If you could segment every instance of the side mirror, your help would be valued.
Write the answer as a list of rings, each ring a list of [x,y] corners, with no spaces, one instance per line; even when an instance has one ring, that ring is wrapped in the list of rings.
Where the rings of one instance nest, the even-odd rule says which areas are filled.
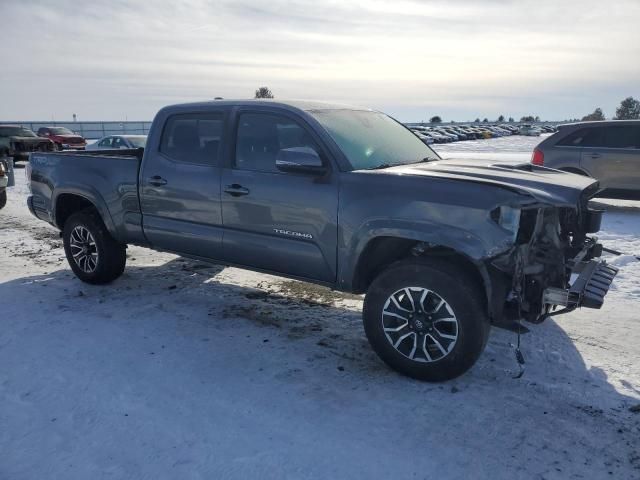
[[[326,169],[321,159],[316,151],[309,147],[290,147],[292,148],[281,149],[276,156],[276,168],[281,171],[286,172],[320,175],[325,173]]]

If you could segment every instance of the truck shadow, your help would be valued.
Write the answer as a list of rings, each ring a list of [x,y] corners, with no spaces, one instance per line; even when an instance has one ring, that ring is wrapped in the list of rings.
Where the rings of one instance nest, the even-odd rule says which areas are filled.
[[[0,304],[4,309],[0,324],[0,401],[9,400],[14,418],[39,418],[28,437],[19,421],[10,422],[4,432],[11,459],[22,448],[16,438],[37,446],[50,441],[56,429],[65,428],[70,432],[59,448],[71,449],[83,439],[113,435],[104,422],[116,422],[122,440],[132,435],[147,439],[146,447],[137,446],[135,452],[161,452],[175,461],[173,428],[199,443],[232,441],[240,428],[257,420],[257,435],[269,436],[270,425],[287,439],[301,422],[330,436],[317,445],[324,448],[342,439],[344,424],[355,440],[382,430],[385,437],[400,439],[421,458],[425,449],[438,455],[464,445],[466,459],[479,459],[491,469],[506,465],[537,471],[543,461],[545,468],[576,468],[594,460],[598,474],[609,468],[603,459],[628,472],[639,468],[633,414],[626,410],[638,402],[638,380],[612,379],[600,368],[588,367],[570,337],[553,321],[536,327],[522,341],[528,369],[521,379],[512,379],[517,370],[510,345],[515,335],[494,329],[486,351],[470,373],[442,385],[412,381],[389,370],[372,352],[362,331],[358,297],[340,295],[321,288],[177,258],[159,266],[130,266],[122,277],[106,287],[83,284],[66,268],[0,283]],[[230,431],[217,431],[217,423],[230,421]],[[191,447],[182,446],[181,455],[191,454]],[[98,455],[96,449],[81,454]]]
[[[25,277],[0,284],[0,299],[16,306],[15,312],[30,322],[42,323],[42,328],[51,328],[52,319],[82,321],[89,330],[92,322],[117,322],[123,329],[136,328],[136,323],[175,322],[178,326],[176,332],[184,341],[198,343],[207,336],[211,327],[234,330],[242,343],[242,333],[261,334],[283,343],[288,352],[288,365],[308,365],[311,358],[315,365],[326,361],[370,382],[414,383],[427,389],[436,387],[406,379],[391,372],[373,353],[364,335],[360,317],[361,297],[341,294],[324,288],[197,262],[177,258],[162,265],[145,267],[129,266],[124,275],[111,285],[97,286],[83,284],[66,269],[54,271],[49,274]],[[563,392],[573,402],[580,402],[590,389],[597,388],[600,407],[629,405],[638,401],[619,392],[626,389],[633,396],[640,388],[623,378],[617,380],[617,389],[599,367],[587,367],[574,342],[556,322],[550,321],[532,328],[532,333],[522,336],[523,352],[527,361],[525,375],[519,380],[512,379],[517,370],[511,345],[516,341],[515,334],[494,328],[487,349],[473,369],[462,377],[451,382],[461,388],[495,385],[499,383],[527,385],[543,391]],[[262,359],[256,356],[254,368],[259,369]],[[85,313],[82,317],[68,315],[79,310]],[[133,318],[131,312],[140,309],[142,314]],[[297,344],[305,345],[301,351]]]

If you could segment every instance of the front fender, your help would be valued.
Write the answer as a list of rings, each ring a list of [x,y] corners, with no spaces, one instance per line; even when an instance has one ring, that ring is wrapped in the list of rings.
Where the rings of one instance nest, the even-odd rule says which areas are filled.
[[[424,221],[418,222],[414,220],[397,220],[390,222],[388,218],[369,221],[361,226],[351,237],[351,243],[343,246],[339,256],[349,261],[339,263],[338,280],[340,288],[348,290],[352,288],[359,261],[368,244],[374,239],[382,237],[390,237],[411,240],[450,249],[458,253],[477,266],[482,276],[486,275],[484,260],[508,250],[512,243],[508,236],[487,218],[486,228],[470,230],[463,225],[457,226]],[[482,238],[475,231],[485,234]]]

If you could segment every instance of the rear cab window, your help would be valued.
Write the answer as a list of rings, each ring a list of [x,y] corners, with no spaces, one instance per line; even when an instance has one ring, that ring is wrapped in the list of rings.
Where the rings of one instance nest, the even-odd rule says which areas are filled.
[[[218,165],[224,128],[224,115],[221,111],[213,113],[188,113],[172,115],[166,120],[161,139],[159,151],[167,157],[177,162],[191,163],[209,165]]]

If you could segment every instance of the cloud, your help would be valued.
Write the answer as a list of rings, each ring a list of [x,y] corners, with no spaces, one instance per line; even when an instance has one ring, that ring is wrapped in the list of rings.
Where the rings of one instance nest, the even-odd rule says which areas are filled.
[[[76,112],[80,119],[150,119],[163,104],[211,98],[247,98],[260,85],[268,85],[279,98],[308,98],[368,105],[389,111],[404,121],[417,120],[436,114],[462,120],[483,116],[537,114],[545,118],[578,117],[601,105],[610,115],[621,98],[638,94],[640,46],[640,1],[624,0],[614,2],[564,0],[478,1],[298,1],[294,0],[252,1],[149,1],[121,0],[105,2],[6,0],[0,4],[4,38],[12,39],[4,48],[0,103],[4,119],[68,118]]]

